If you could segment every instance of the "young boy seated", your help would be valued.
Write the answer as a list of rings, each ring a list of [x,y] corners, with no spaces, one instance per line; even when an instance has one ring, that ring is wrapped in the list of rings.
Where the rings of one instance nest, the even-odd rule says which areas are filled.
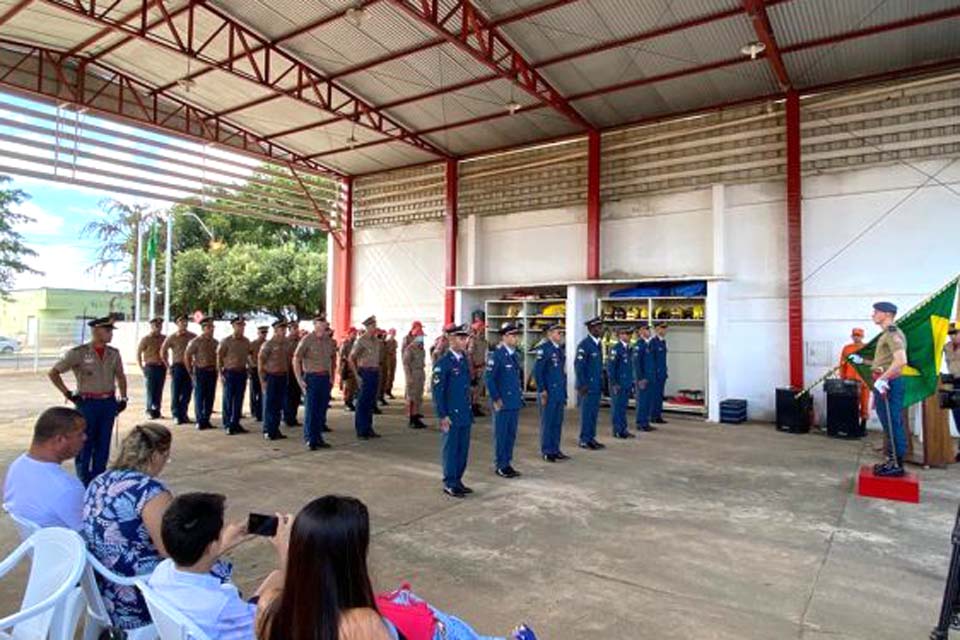
[[[234,585],[222,582],[209,572],[219,557],[245,539],[247,533],[244,523],[235,523],[224,526],[225,497],[219,494],[203,493],[188,493],[175,498],[163,515],[161,529],[162,540],[169,557],[157,566],[148,581],[149,586],[196,624],[212,640],[253,639],[257,605],[243,600]],[[266,588],[281,588],[283,583],[281,571],[284,566],[289,526],[284,524],[272,540],[278,554],[278,569],[267,576],[257,591],[257,597]],[[280,517],[281,524],[291,519]]]

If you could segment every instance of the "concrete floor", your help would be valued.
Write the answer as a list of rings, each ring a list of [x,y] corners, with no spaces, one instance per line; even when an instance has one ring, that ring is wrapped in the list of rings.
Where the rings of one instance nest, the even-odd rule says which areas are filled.
[[[515,466],[525,474],[520,480],[504,481],[492,475],[489,420],[475,426],[467,483],[478,493],[462,502],[441,495],[437,429],[419,432],[406,429],[398,401],[376,422],[383,439],[360,443],[352,435],[352,414],[331,410],[332,450],[306,453],[296,437],[269,445],[254,434],[227,439],[221,432],[177,428],[172,458],[163,478],[175,493],[202,490],[226,493],[231,518],[243,518],[247,512],[295,511],[312,497],[331,492],[359,496],[370,508],[373,521],[372,568],[378,590],[407,580],[434,605],[458,613],[484,633],[501,634],[520,621],[529,621],[544,640],[709,638],[714,639],[882,639],[925,637],[937,618],[949,556],[950,535],[960,494],[960,469],[922,471],[922,504],[912,505],[854,497],[852,480],[860,463],[874,460],[873,441],[835,441],[819,435],[796,436],[778,433],[769,425],[720,426],[675,417],[658,432],[625,442],[603,437],[609,448],[599,453],[576,449],[576,415],[568,411],[563,443],[570,461],[551,465],[538,459],[535,409],[524,410]],[[58,397],[41,377],[8,373],[0,378],[0,473],[26,445],[35,414]],[[267,543],[255,539],[232,554],[239,584],[249,590],[273,566]],[[0,613],[14,610],[19,586],[8,580],[0,585]],[[6,553],[16,544],[13,529],[4,518],[0,523],[0,553]],[[136,401],[120,420],[124,432],[142,415]],[[609,415],[601,413],[606,437]]]

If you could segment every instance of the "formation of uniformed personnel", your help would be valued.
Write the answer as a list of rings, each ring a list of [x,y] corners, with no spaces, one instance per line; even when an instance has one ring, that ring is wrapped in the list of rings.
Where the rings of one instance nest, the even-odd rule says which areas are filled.
[[[92,341],[70,349],[48,372],[49,379],[67,400],[75,404],[84,417],[86,428],[86,438],[82,449],[75,459],[76,474],[85,486],[95,477],[105,470],[109,458],[110,440],[116,417],[127,405],[127,383],[119,350],[109,345],[115,328],[111,317],[105,317],[87,322],[92,331]],[[76,391],[71,391],[63,381],[62,374],[67,371],[72,371],[76,381]],[[117,400],[117,390],[121,396]]]
[[[560,449],[565,404],[567,399],[567,382],[565,352],[561,339],[563,327],[557,323],[546,329],[547,339],[536,350],[534,373],[540,410],[541,448],[543,459],[549,462],[563,461],[569,458]]]
[[[473,417],[471,408],[470,363],[465,349],[469,332],[465,325],[451,325],[446,330],[449,349],[440,359],[434,362],[432,381],[432,396],[441,433],[441,453],[443,473],[443,492],[452,497],[461,498],[473,492],[462,480],[467,466]]]
[[[517,351],[521,330],[516,324],[508,323],[501,326],[499,333],[501,340],[497,348],[489,354],[485,369],[484,382],[492,403],[495,471],[498,476],[510,479],[522,475],[511,466],[517,433],[520,410],[523,406],[522,371]]]
[[[402,350],[402,361],[405,378],[405,397],[409,419],[408,426],[414,429],[422,429],[428,427],[423,421],[422,406],[425,384],[425,359],[424,334],[421,322],[415,321],[409,334],[404,339],[404,344]]]
[[[904,473],[902,462],[907,450],[907,436],[903,423],[903,409],[906,383],[901,375],[903,367],[907,364],[907,338],[894,322],[897,311],[897,306],[890,302],[883,301],[873,304],[873,322],[881,327],[882,333],[877,342],[872,360],[867,360],[855,353],[848,356],[848,360],[855,364],[866,364],[872,367],[874,378],[873,384],[875,408],[888,436],[887,449],[887,461],[874,466],[875,475],[901,477]]]
[[[580,448],[595,450],[601,449],[605,446],[596,440],[596,433],[602,390],[603,348],[600,340],[603,330],[603,319],[596,317],[585,322],[589,334],[579,343],[575,360],[575,382],[577,387],[580,419],[580,429],[579,444]]]
[[[627,417],[629,396],[634,386],[633,367],[630,343],[631,330],[627,327],[621,327],[617,329],[618,341],[610,348],[608,363],[608,379],[610,387],[612,429],[614,438],[624,439],[636,437],[628,429],[628,421]]]
[[[293,374],[305,396],[304,435],[305,446],[312,451],[331,446],[324,441],[322,434],[326,427],[337,347],[328,331],[328,325],[324,316],[316,316],[313,320],[314,331],[301,338],[295,351],[293,359]]]
[[[944,356],[949,373],[954,376],[954,389],[960,388],[960,328],[957,323],[953,323],[948,330],[949,341],[944,345]],[[952,411],[956,427],[960,430],[960,406],[954,406]]]
[[[489,346],[486,338],[485,323],[478,319],[471,324],[471,334],[467,344],[467,350],[472,366],[472,410],[475,417],[482,417],[486,415],[482,409],[481,403],[485,387],[483,378],[486,365]]]
[[[145,411],[148,417],[155,419],[161,418],[162,395],[166,376],[166,369],[161,353],[161,349],[166,337],[161,332],[163,324],[163,318],[152,318],[150,322],[150,333],[141,339],[137,351],[137,360],[144,377],[145,385]]]
[[[667,323],[658,323],[655,330],[656,334],[647,345],[653,351],[655,372],[652,384],[654,388],[651,397],[651,422],[661,424],[667,423],[662,416],[666,381],[668,377],[667,356],[667,346],[666,339]]]
[[[381,389],[380,397],[386,405],[386,398],[394,399],[393,389],[397,365],[398,355],[398,344],[396,340],[396,330],[391,328],[387,331],[382,345],[384,352]]]
[[[261,346],[258,356],[258,371],[263,392],[263,420],[262,424],[263,436],[266,440],[277,440],[287,438],[279,429],[283,407],[287,394],[286,387],[290,361],[287,356],[286,324],[284,320],[279,319],[272,323],[273,331],[271,338]]]
[[[296,427],[302,425],[298,420],[298,413],[302,398],[302,390],[293,375],[292,363],[295,351],[301,338],[299,327],[297,322],[290,321],[287,326],[287,332],[286,343],[288,363],[288,378],[286,386],[287,393],[283,407],[283,422],[289,427]]]
[[[247,379],[247,370],[251,349],[251,341],[244,336],[245,322],[242,317],[236,317],[231,320],[233,334],[221,340],[217,353],[217,367],[223,385],[222,394],[222,405],[223,427],[228,436],[247,432],[240,422]]]
[[[262,390],[258,368],[258,360],[260,348],[266,342],[269,329],[267,325],[257,326],[258,336],[251,343],[248,358],[249,396],[249,404],[251,414],[257,422],[262,421],[263,403]]]
[[[181,315],[175,319],[177,330],[166,338],[161,347],[161,355],[164,363],[170,372],[171,382],[171,413],[177,425],[189,423],[188,411],[193,388],[192,378],[184,362],[184,354],[189,343],[197,336],[187,329],[188,321],[187,316]]]
[[[345,408],[350,411],[356,411],[355,400],[358,385],[358,381],[356,375],[350,362],[350,354],[356,339],[357,330],[351,326],[347,332],[346,337],[340,346],[338,354],[339,360],[339,366],[340,388],[343,394]]]
[[[375,316],[370,316],[362,322],[365,328],[364,333],[356,339],[350,352],[349,359],[352,368],[359,381],[360,388],[355,414],[355,427],[358,438],[362,439],[379,438],[373,427],[373,416],[376,405],[379,386],[381,342],[376,337],[377,329]]]
[[[200,321],[201,334],[190,341],[184,353],[184,363],[191,376],[194,392],[194,406],[196,429],[203,430],[214,428],[210,422],[216,394],[217,372],[217,355],[218,341],[213,337],[214,329],[214,322],[212,318],[205,318]]]
[[[654,392],[653,384],[656,374],[656,368],[654,354],[650,347],[651,338],[651,331],[648,323],[642,322],[638,330],[639,336],[633,348],[633,354],[632,358],[635,383],[636,411],[636,427],[638,431],[654,431],[658,429],[650,424],[651,416],[651,402]]]
[[[839,374],[841,379],[846,380],[852,380],[858,382],[860,389],[860,425],[861,429],[865,429],[866,421],[869,417],[870,405],[870,389],[861,379],[854,368],[848,360],[848,356],[858,352],[865,346],[863,340],[865,331],[861,328],[854,328],[851,333],[851,343],[844,346],[841,353]]]

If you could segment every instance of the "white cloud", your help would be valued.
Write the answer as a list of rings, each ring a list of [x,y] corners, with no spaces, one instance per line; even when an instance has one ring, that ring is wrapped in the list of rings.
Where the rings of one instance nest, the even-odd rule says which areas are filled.
[[[49,212],[32,201],[27,200],[11,208],[14,212],[33,218],[32,222],[23,223],[16,225],[16,230],[26,235],[54,236],[59,235],[62,230],[64,223],[63,218]]]
[[[86,249],[67,244],[50,244],[32,247],[38,255],[27,260],[28,265],[42,272],[41,274],[21,274],[16,277],[15,287],[20,289],[45,287],[102,290],[126,289],[128,285],[120,283],[120,269],[108,269],[101,275],[89,270],[94,260]]]

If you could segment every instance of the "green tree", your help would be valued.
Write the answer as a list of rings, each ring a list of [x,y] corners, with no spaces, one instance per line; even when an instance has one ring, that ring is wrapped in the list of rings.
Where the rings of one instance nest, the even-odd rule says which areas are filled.
[[[25,258],[38,255],[24,243],[22,234],[15,230],[16,225],[32,222],[32,218],[23,214],[12,211],[12,207],[16,206],[26,201],[29,197],[24,191],[6,186],[11,179],[7,176],[0,176],[0,298],[6,298],[13,286],[15,276],[24,273],[40,273],[23,262]]]

